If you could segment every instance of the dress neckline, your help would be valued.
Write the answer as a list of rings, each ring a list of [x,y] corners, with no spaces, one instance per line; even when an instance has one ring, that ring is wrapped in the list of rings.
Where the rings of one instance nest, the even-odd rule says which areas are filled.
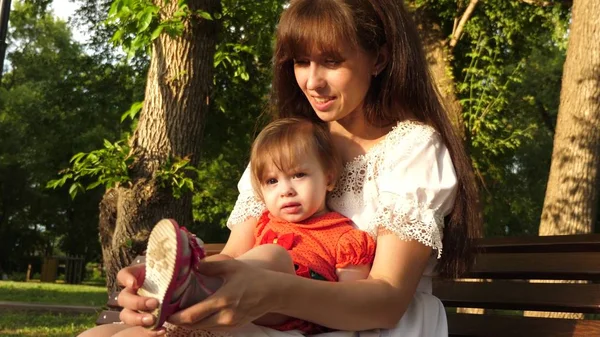
[[[379,148],[383,148],[390,140],[392,136],[406,129],[399,127],[403,125],[426,126],[426,124],[416,120],[409,119],[397,122],[395,126],[377,142],[372,146],[366,150],[364,154],[360,154],[356,156],[344,163],[344,168],[348,168],[358,162],[364,162],[375,153],[376,153]]]

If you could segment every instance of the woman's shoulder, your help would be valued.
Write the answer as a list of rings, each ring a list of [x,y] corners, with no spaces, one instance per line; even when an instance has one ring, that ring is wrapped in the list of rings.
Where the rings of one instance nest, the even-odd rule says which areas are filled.
[[[427,142],[433,140],[437,142],[441,141],[440,135],[434,127],[419,121],[413,120],[399,121],[388,134],[384,140],[386,143],[386,147],[405,146],[411,145],[411,144]]]
[[[416,152],[419,152],[431,146],[436,147],[443,146],[443,142],[440,133],[433,127],[419,121],[411,120],[399,121],[380,143],[373,147],[368,159],[373,160],[377,162],[386,159],[395,161],[399,160],[405,156],[410,156]]]

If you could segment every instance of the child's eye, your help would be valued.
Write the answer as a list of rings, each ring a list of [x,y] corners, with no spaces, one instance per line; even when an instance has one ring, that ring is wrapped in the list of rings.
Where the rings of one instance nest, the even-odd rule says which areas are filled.
[[[300,173],[295,173],[293,177],[296,178],[301,178],[306,176],[306,174],[302,172],[298,172]]]
[[[270,185],[275,184],[278,182],[277,179],[273,178],[270,178],[266,180],[265,183],[266,185]]]

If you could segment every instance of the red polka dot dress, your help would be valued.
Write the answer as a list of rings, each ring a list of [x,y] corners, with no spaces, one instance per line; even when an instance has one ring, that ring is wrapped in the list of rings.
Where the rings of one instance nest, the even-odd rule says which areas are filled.
[[[265,211],[259,219],[255,231],[255,246],[267,244],[277,244],[285,248],[291,255],[297,275],[303,277],[328,281],[339,281],[335,269],[355,265],[364,265],[371,264],[374,258],[376,245],[374,239],[366,232],[356,229],[351,223],[349,219],[336,212],[331,212],[296,223],[292,223],[275,217]],[[272,327],[282,331],[291,330],[300,330],[306,333],[313,333],[324,332],[323,328],[314,324],[300,320],[291,320],[280,326]]]

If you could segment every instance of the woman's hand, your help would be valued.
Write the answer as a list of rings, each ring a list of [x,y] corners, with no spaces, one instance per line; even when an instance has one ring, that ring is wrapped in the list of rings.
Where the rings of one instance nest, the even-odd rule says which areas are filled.
[[[145,264],[139,264],[121,269],[117,275],[117,279],[118,283],[126,287],[120,293],[118,297],[118,304],[124,308],[120,314],[120,318],[125,324],[133,326],[151,326],[154,322],[154,317],[148,313],[141,313],[137,311],[145,311],[150,312],[158,307],[158,300],[152,298],[144,297],[137,295],[137,291],[143,283],[145,275]],[[162,328],[154,331],[150,330],[146,330],[147,336],[157,336],[164,335],[165,330]]]
[[[170,323],[198,329],[215,330],[227,328],[238,327],[253,321],[267,313],[274,312],[282,293],[281,285],[277,280],[282,274],[248,266],[242,262],[233,259],[224,261],[207,261],[200,264],[199,270],[201,274],[212,277],[221,277],[224,281],[223,285],[212,295],[203,301],[195,305],[171,315],[168,320]]]

